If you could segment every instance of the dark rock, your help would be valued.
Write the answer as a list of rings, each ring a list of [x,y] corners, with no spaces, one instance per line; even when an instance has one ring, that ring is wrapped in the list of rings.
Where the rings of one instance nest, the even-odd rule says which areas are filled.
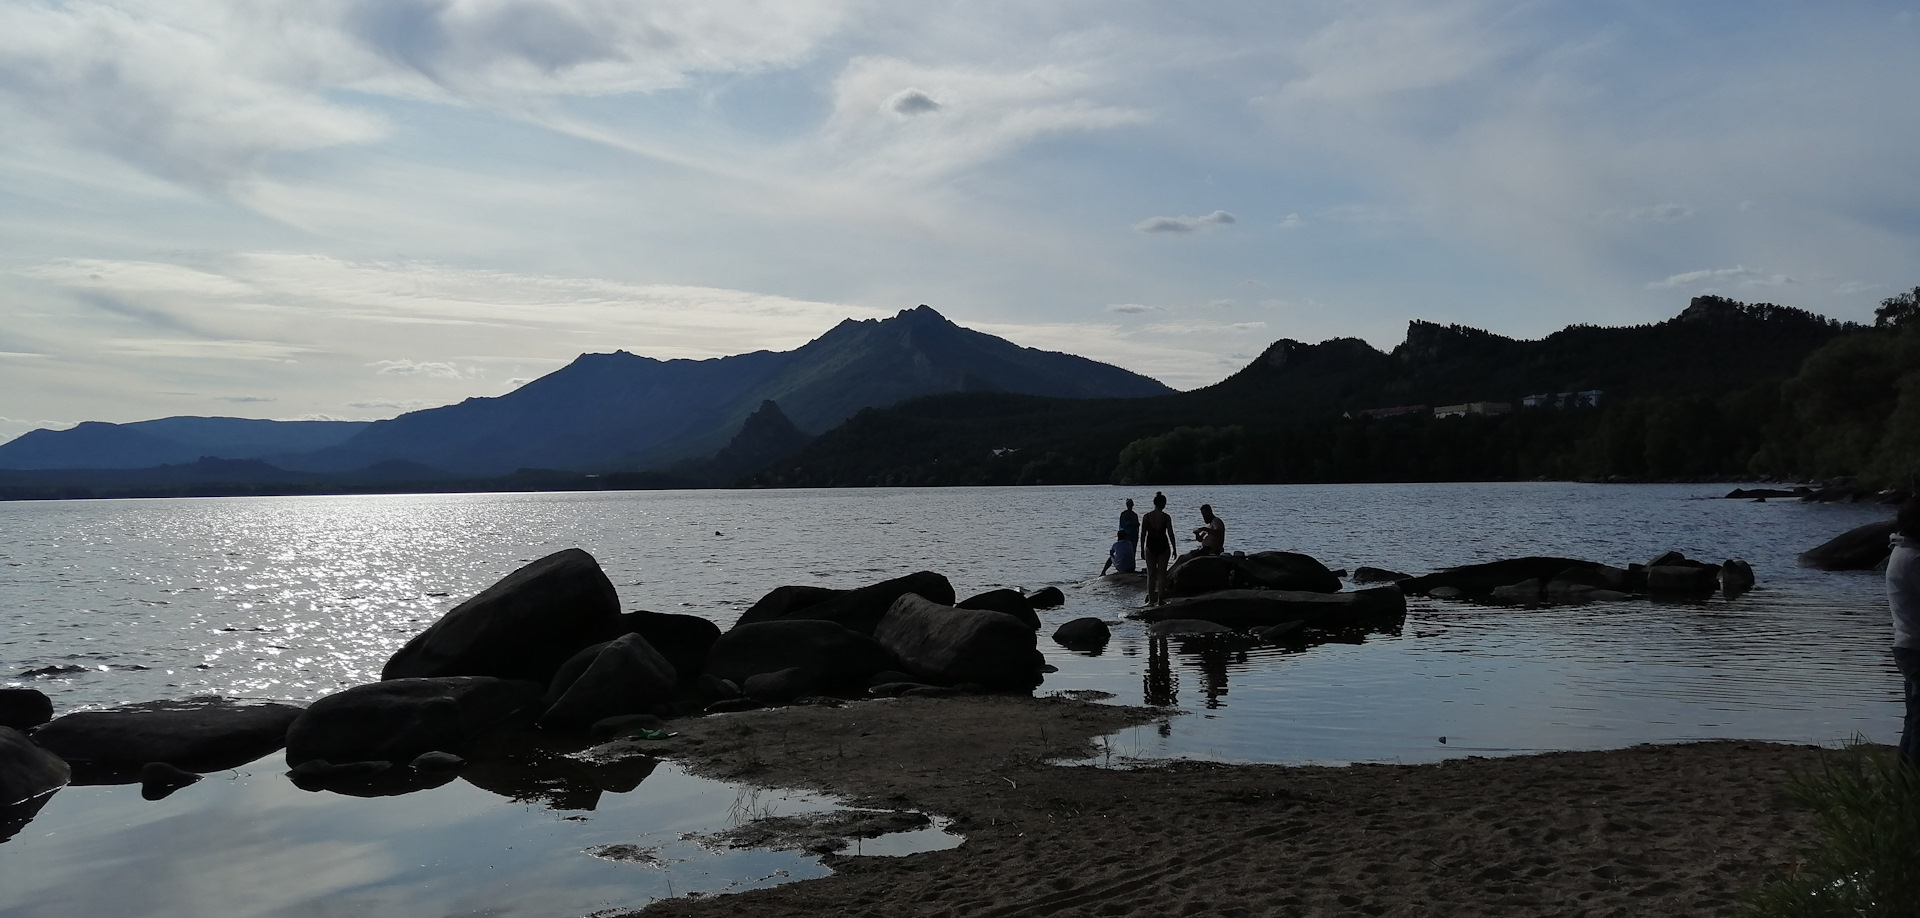
[[[178,790],[201,780],[201,775],[193,772],[184,770],[163,762],[152,762],[142,767],[138,776],[143,800],[154,801],[163,799]]]
[[[424,752],[438,751],[465,754],[475,742],[494,730],[527,724],[540,710],[541,683],[479,676],[450,676],[446,677],[394,679],[351,688],[317,700],[287,730],[287,762],[295,766],[316,758],[332,762],[389,761],[409,762]]]
[[[37,745],[24,734],[10,727],[0,726],[0,807],[11,807],[31,798],[48,793],[66,785],[71,778],[71,770],[68,764],[55,754]]]
[[[1089,617],[1082,617],[1063,624],[1053,634],[1053,640],[1063,646],[1076,649],[1088,649],[1104,646],[1111,639],[1111,630],[1107,623],[1099,618]]]
[[[658,717],[644,714],[610,717],[594,723],[589,730],[589,736],[598,741],[604,741],[620,737],[630,736],[643,731],[654,731],[665,730],[667,722]]]
[[[792,667],[775,672],[756,674],[747,678],[741,689],[747,697],[766,702],[783,702],[807,694],[815,689],[817,683],[810,671],[802,667]]]
[[[557,696],[538,721],[543,728],[557,730],[584,730],[596,721],[612,716],[645,712],[652,706],[672,699],[678,678],[673,666],[639,634],[628,634],[609,642],[595,653],[590,661],[570,684],[560,689],[559,680],[574,661],[563,666],[547,696]]]
[[[382,679],[458,676],[490,676],[505,679],[529,679],[546,685],[560,665],[580,649],[603,640],[617,629],[620,613],[617,592],[591,555],[579,549],[567,549],[530,563],[453,609],[395,653],[382,670]]]
[[[1427,594],[1430,598],[1444,600],[1453,600],[1465,598],[1465,591],[1457,587],[1451,586],[1439,586],[1428,590]]]
[[[1889,540],[1895,529],[1895,520],[1887,520],[1857,527],[1799,555],[1798,563],[1802,566],[1831,571],[1848,570],[1871,570],[1883,568],[1891,552]]]
[[[1340,578],[1316,559],[1300,553],[1269,551],[1242,555],[1190,555],[1183,558],[1168,571],[1170,590],[1176,596],[1191,596],[1228,589],[1264,589],[1331,593],[1341,590]]]
[[[1494,603],[1529,605],[1541,602],[1544,594],[1543,583],[1536,578],[1521,582],[1497,587],[1490,591],[1485,600]]]
[[[668,662],[683,681],[693,681],[704,670],[705,656],[721,633],[720,627],[707,619],[692,615],[636,611],[621,615],[615,630],[609,638],[631,633],[639,635]]]
[[[1037,632],[1041,624],[1032,601],[1017,590],[1007,589],[997,589],[972,596],[957,603],[957,607],[1001,612],[1015,617],[1026,623]]]
[[[26,730],[48,722],[52,719],[53,706],[48,696],[36,689],[26,688],[0,688],[0,725],[20,730]]]
[[[23,671],[19,674],[17,678],[42,678],[85,673],[92,671],[85,666],[67,664],[63,665],[52,665],[45,667]]]
[[[1752,589],[1756,581],[1751,565],[1743,560],[1730,559],[1723,562],[1720,568],[1720,586],[1727,598],[1734,598]]]
[[[740,625],[722,635],[708,655],[707,673],[743,686],[750,676],[798,667],[811,671],[821,687],[863,686],[874,673],[897,666],[894,658],[871,637],[831,621],[802,618]]]
[[[417,755],[409,764],[409,768],[414,771],[431,773],[457,771],[465,766],[467,760],[461,756],[446,752],[432,751]]]
[[[1398,586],[1407,595],[1432,595],[1437,587],[1451,587],[1460,591],[1462,596],[1477,596],[1489,593],[1496,588],[1534,579],[1544,581],[1562,576],[1568,568],[1600,566],[1583,560],[1552,557],[1527,557],[1458,567],[1399,581]]]
[[[916,594],[940,603],[951,603],[955,595],[946,577],[936,573],[924,571],[850,591],[786,616],[784,620],[806,619],[832,621],[859,633],[870,636],[896,600],[903,595]]]
[[[997,688],[1028,688],[1041,682],[1040,667],[1046,662],[1037,647],[1035,631],[1011,615],[985,610],[961,609],[909,594],[897,600],[876,629],[875,638],[918,680],[938,684],[974,682]]]
[[[870,677],[868,684],[871,687],[893,683],[914,682],[913,677],[906,673],[889,669],[876,673]]]
[[[1291,621],[1300,621],[1319,628],[1354,626],[1397,620],[1405,616],[1405,598],[1397,587],[1389,586],[1349,592],[1333,593],[1257,590],[1233,590],[1174,600],[1140,613],[1139,618],[1149,622],[1188,619],[1209,621],[1237,629],[1267,627]]]
[[[735,628],[743,625],[782,619],[791,614],[851,591],[804,585],[789,585],[776,588],[762,597],[735,622]]]
[[[151,762],[162,762],[193,772],[204,773],[238,767],[282,747],[292,723],[303,713],[300,707],[288,704],[243,702],[214,697],[198,697],[177,701],[156,701],[104,710],[69,713],[51,722],[34,733],[35,742],[74,764],[84,764],[102,770],[132,772]]]
[[[1391,570],[1367,566],[1361,566],[1354,569],[1349,578],[1353,583],[1395,582],[1410,579],[1410,575]]]
[[[1682,557],[1675,563],[1651,565],[1647,568],[1647,590],[1651,593],[1709,594],[1719,589],[1719,566],[1690,561]]]
[[[1065,601],[1064,595],[1058,587],[1050,586],[1036,591],[1026,597],[1033,608],[1037,609],[1058,607],[1064,605]],[[934,597],[921,594],[925,598],[937,603],[942,601]],[[1035,630],[1039,629],[1036,623]]]
[[[971,693],[969,689],[962,686],[923,685],[913,686],[904,690],[900,693],[900,697],[926,697],[939,698],[956,697]]]
[[[1688,559],[1682,553],[1675,551],[1670,551],[1660,554],[1643,566],[1649,569],[1656,567],[1685,563]]]
[[[1803,492],[1790,490],[1768,488],[1750,489],[1743,489],[1737,488],[1725,495],[1726,499],[1751,499],[1764,500],[1770,498],[1788,498],[1801,496]]]

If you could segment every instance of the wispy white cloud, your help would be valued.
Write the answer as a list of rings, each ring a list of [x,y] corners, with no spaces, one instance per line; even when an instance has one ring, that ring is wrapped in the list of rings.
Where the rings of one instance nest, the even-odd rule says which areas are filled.
[[[1744,287],[1777,287],[1795,283],[1792,278],[1783,274],[1771,273],[1743,266],[1736,266],[1731,268],[1698,270],[1680,273],[1648,284],[1649,289],[1675,289],[1725,283],[1734,283]]]
[[[463,369],[449,362],[419,361],[401,359],[375,361],[366,365],[376,368],[376,373],[380,375],[411,376],[425,376],[443,379],[466,379],[475,378],[483,374],[478,368],[468,367]]]
[[[1181,234],[1216,225],[1229,225],[1236,222],[1236,216],[1224,210],[1217,210],[1205,215],[1196,217],[1186,216],[1160,216],[1148,218],[1135,224],[1134,230],[1144,233],[1170,233]]]
[[[1165,307],[1160,306],[1135,303],[1124,303],[1120,304],[1111,304],[1106,307],[1107,311],[1120,314],[1140,314],[1165,311]]]

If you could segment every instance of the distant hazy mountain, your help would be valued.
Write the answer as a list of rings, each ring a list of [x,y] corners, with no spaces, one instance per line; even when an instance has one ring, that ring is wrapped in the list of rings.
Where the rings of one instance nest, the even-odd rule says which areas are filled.
[[[283,464],[310,471],[341,472],[398,459],[461,476],[500,475],[522,468],[609,470],[662,468],[687,458],[710,455],[726,446],[753,413],[769,400],[803,433],[817,435],[862,409],[941,392],[1008,392],[1076,399],[1145,397],[1173,391],[1155,380],[1078,356],[1027,348],[955,325],[923,305],[884,320],[846,321],[795,351],[754,353],[703,360],[658,360],[623,352],[583,355],[568,366],[496,398],[479,398],[374,423],[349,441]]]
[[[203,456],[237,460],[263,459],[310,452],[343,443],[367,427],[369,422],[325,421],[283,421],[183,416],[128,423],[85,422],[71,429],[58,431],[43,429],[32,431],[0,446],[0,469],[25,470],[54,469],[130,469],[194,463]]]

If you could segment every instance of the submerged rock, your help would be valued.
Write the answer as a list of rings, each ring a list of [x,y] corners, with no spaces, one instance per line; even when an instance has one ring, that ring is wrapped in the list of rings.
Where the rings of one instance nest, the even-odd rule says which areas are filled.
[[[1296,621],[1323,628],[1365,624],[1402,619],[1406,612],[1405,597],[1397,587],[1388,586],[1357,591],[1338,593],[1260,590],[1231,590],[1174,600],[1140,613],[1138,617],[1149,622],[1188,619],[1209,621],[1237,629],[1249,629]]]
[[[1082,650],[1098,649],[1108,643],[1111,637],[1111,629],[1105,621],[1092,617],[1081,617],[1063,624],[1052,635],[1054,641],[1071,649]]]
[[[1049,586],[1035,591],[1026,597],[1034,609],[1053,608],[1064,605],[1065,599],[1063,592],[1057,587]],[[926,597],[935,602],[941,601],[933,597]]]

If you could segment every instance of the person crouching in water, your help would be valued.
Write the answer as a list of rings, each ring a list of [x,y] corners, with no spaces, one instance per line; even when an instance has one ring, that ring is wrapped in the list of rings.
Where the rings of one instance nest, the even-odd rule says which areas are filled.
[[[1199,509],[1204,525],[1192,531],[1199,547],[1191,554],[1196,555],[1217,555],[1223,553],[1226,528],[1224,521],[1215,515],[1209,504],[1202,504]]]
[[[1142,517],[1142,536],[1141,551],[1147,565],[1147,605],[1158,605],[1166,601],[1165,590],[1166,570],[1177,546],[1170,516],[1165,512],[1166,496],[1157,491],[1153,499],[1154,509]]]

